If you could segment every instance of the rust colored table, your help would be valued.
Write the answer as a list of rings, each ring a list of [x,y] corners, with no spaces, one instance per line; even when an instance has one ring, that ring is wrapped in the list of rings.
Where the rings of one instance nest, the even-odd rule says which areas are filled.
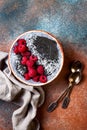
[[[86,51],[87,53],[87,1],[85,0],[49,0],[15,0],[1,0],[0,3],[0,50],[8,52],[11,45],[15,38],[22,33],[29,30],[36,29],[41,29],[49,32],[55,35],[61,41],[64,51],[65,59],[63,68],[59,76],[51,83],[46,86],[43,87],[46,94],[46,97],[45,102],[42,107],[38,109],[37,116],[37,117],[40,121],[41,125],[41,130],[87,130],[87,78],[86,80],[87,74],[87,56]],[[83,77],[80,84],[74,87],[73,91],[71,95],[71,101],[68,108],[66,109],[62,109],[61,106],[61,102],[55,111],[51,113],[46,112],[47,107],[51,101],[55,100],[63,90],[67,87],[68,83],[68,76],[70,71],[69,68],[70,63],[74,60],[80,60],[83,64],[84,65],[83,70]],[[12,130],[12,126],[11,121],[12,112],[19,107],[12,103],[8,103],[1,101],[0,102],[0,130]]]

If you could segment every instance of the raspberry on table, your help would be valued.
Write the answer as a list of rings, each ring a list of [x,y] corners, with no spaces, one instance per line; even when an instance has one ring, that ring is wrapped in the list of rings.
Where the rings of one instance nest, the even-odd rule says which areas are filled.
[[[38,65],[37,68],[38,75],[39,74],[41,75],[44,74],[44,67],[42,65]]]
[[[25,72],[24,77],[27,81],[28,79],[29,81],[30,77],[28,73],[26,73]]]
[[[29,76],[32,78],[36,76],[37,75],[37,71],[35,69],[31,68],[30,70],[29,68]]]
[[[26,51],[27,49],[28,48],[24,45],[19,45],[18,47],[18,51],[21,53]]]
[[[26,45],[26,40],[24,39],[18,39],[17,41],[18,45]]]
[[[33,55],[31,55],[30,57],[30,61],[31,60],[35,62],[38,60],[37,56]]]
[[[43,83],[47,82],[47,77],[45,75],[41,75],[39,80],[41,80],[39,81]]]

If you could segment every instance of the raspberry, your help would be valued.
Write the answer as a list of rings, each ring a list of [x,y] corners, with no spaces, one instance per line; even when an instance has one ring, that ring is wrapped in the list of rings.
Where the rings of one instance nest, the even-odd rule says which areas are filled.
[[[33,67],[34,63],[34,61],[27,60],[26,65],[29,67]]]
[[[18,48],[19,52],[21,53],[26,51],[27,49],[28,48],[24,45],[19,45]]]
[[[24,56],[23,58],[22,56],[21,64],[26,65],[27,60],[28,60],[26,56]]]
[[[31,77],[35,77],[37,75],[37,71],[35,69],[31,68],[29,70],[29,76]]]
[[[35,75],[37,76],[33,77],[33,81],[34,81],[38,82],[39,80],[39,75]]]
[[[36,70],[36,68],[34,64],[32,67],[27,66],[28,71],[30,71],[31,68]]]
[[[26,73],[25,72],[24,77],[27,81],[28,80],[30,79],[29,75],[30,74]]]
[[[41,65],[40,64],[37,68],[38,75],[39,74],[41,75],[44,74],[44,67]]]
[[[37,56],[31,55],[30,57],[30,61],[31,60],[35,62],[38,60]]]
[[[17,40],[18,45],[26,45],[26,40],[24,39],[21,39]]]
[[[13,51],[14,51],[15,54],[18,54],[19,53],[18,46],[15,46]]]
[[[41,80],[39,81],[43,83],[47,82],[47,77],[45,75],[41,75],[39,80]]]
[[[21,61],[21,64],[24,65],[26,64],[25,61]]]
[[[26,51],[26,52],[20,54],[23,56],[30,57],[31,53],[30,51]]]

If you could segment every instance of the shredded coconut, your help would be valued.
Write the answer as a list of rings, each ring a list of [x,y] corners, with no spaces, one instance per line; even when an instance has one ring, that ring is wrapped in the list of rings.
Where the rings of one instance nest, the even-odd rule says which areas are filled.
[[[52,60],[50,59],[46,59],[48,58],[44,57],[44,51],[42,54],[38,52],[36,45],[34,43],[37,38],[37,36],[35,35],[31,37],[29,39],[29,36],[27,40],[26,38],[27,42],[27,45],[30,50],[31,50],[32,54],[37,56],[38,58],[38,64],[42,64],[43,65],[45,69],[46,75],[52,75],[54,71],[55,71],[57,66],[58,66],[58,61],[59,63],[58,56],[57,59]],[[37,44],[38,44],[38,43],[37,42]]]

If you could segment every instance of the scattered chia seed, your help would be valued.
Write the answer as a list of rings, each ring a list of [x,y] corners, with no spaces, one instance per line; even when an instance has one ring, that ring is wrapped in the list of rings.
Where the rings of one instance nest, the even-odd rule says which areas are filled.
[[[17,56],[15,61],[15,65],[18,73],[22,75],[25,75],[23,74],[27,72],[27,70],[26,66],[25,66],[20,63],[22,56],[19,54],[15,55]]]
[[[22,75],[24,75],[27,71],[27,70],[26,66],[22,65],[18,63],[17,65],[16,63],[16,66],[17,72],[21,74]]]
[[[28,42],[27,40],[27,45],[30,50],[31,50],[32,54],[36,55],[38,58],[38,64],[42,64],[44,66],[46,75],[52,75],[55,70],[56,70],[56,66],[58,66],[58,61],[59,63],[58,56],[58,52],[57,43],[53,40],[49,39],[45,37],[36,36],[38,37],[35,36],[37,35],[33,36],[31,37],[33,38],[29,38]]]
[[[19,54],[17,54],[17,59],[20,60],[22,59],[22,56]]]

